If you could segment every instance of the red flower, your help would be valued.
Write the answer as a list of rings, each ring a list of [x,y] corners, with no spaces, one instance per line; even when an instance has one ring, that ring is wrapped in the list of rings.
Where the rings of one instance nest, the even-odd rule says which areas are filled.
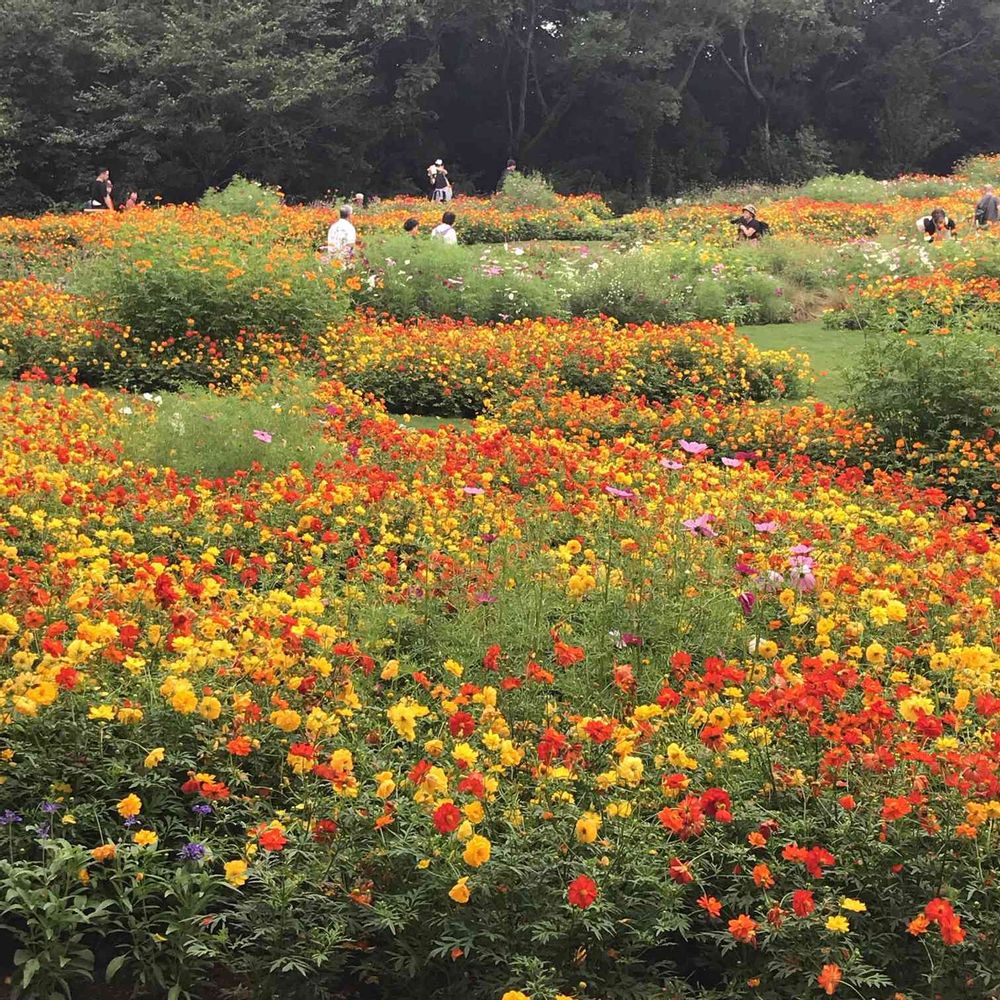
[[[585,658],[585,652],[583,647],[569,645],[561,640],[557,640],[554,644],[553,651],[554,660],[560,667],[567,668],[575,663],[580,662]]]
[[[488,648],[483,658],[483,664],[484,668],[490,671],[494,671],[498,670],[501,652],[501,645],[495,644]]]
[[[856,807],[856,801],[852,795],[846,794],[848,795],[841,796],[838,800],[840,806],[846,810],[854,810]]]
[[[473,795],[476,799],[482,799],[485,795],[486,790],[484,777],[481,772],[475,771],[467,775],[459,782],[458,789],[461,792]]]
[[[56,682],[59,687],[65,690],[71,690],[76,687],[79,681],[80,675],[78,671],[71,667],[63,667],[57,673],[55,677]]]
[[[568,885],[567,896],[569,904],[584,910],[592,905],[598,896],[598,889],[596,883],[586,875],[579,875]]]
[[[455,738],[466,738],[472,735],[475,729],[476,724],[472,715],[464,711],[458,711],[451,716],[448,723],[450,733]]]
[[[906,797],[885,797],[882,812],[882,816],[885,820],[890,821],[900,819],[912,811],[912,806]]]
[[[792,898],[792,908],[796,915],[801,918],[808,917],[815,910],[815,902],[813,892],[809,890],[800,890],[794,892]]]
[[[755,865],[752,871],[752,875],[755,885],[759,887],[770,888],[775,884],[775,880],[767,864],[760,863]]]
[[[689,866],[678,858],[674,857],[669,863],[668,869],[670,877],[673,881],[679,884],[689,884],[695,879],[691,872]]]
[[[708,913],[711,918],[717,918],[721,915],[722,904],[716,897],[712,896],[703,895],[697,900],[697,904]]]
[[[721,822],[728,822],[732,820],[731,809],[731,798],[725,790],[720,788],[709,788],[701,795],[700,800],[701,807],[709,818]]]
[[[324,818],[317,821],[313,827],[312,837],[315,842],[322,844],[327,844],[331,843],[338,829],[337,823],[331,819]]]
[[[584,729],[588,737],[594,742],[598,744],[603,744],[612,738],[614,734],[614,727],[612,724],[594,719],[587,722]]]
[[[454,831],[460,825],[462,818],[461,811],[452,803],[448,802],[441,805],[436,809],[433,815],[433,823],[438,832],[442,834],[448,834]]]
[[[261,833],[258,838],[258,843],[264,850],[271,851],[282,851],[288,842],[282,831],[276,828],[269,828]]]

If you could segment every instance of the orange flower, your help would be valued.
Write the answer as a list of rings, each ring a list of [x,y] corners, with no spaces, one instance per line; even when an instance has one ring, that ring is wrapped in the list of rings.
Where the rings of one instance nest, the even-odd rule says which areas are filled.
[[[755,885],[759,887],[770,888],[775,884],[775,880],[767,864],[761,863],[754,866],[752,871],[752,875]]]
[[[918,936],[926,933],[930,926],[930,921],[924,914],[920,914],[909,922],[907,927],[908,933],[914,936]]]
[[[842,979],[842,972],[838,965],[834,964],[825,964],[817,978],[818,985],[825,991],[827,995],[833,995]]]
[[[756,944],[756,935],[759,924],[747,914],[741,914],[736,918],[729,920],[728,925],[729,932],[738,942],[749,944]]]
[[[104,862],[113,859],[116,855],[116,845],[113,843],[105,843],[91,850],[91,855],[97,862]]]

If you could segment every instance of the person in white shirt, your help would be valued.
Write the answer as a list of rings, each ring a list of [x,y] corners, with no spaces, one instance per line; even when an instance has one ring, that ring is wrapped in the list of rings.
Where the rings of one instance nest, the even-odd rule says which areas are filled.
[[[431,239],[441,239],[446,245],[457,245],[458,239],[454,224],[456,220],[455,214],[451,212],[446,212],[442,217],[442,222],[431,231]]]
[[[340,217],[329,229],[326,249],[332,258],[348,261],[352,259],[357,239],[356,229],[351,221],[352,211],[351,206],[346,205],[340,208]]]

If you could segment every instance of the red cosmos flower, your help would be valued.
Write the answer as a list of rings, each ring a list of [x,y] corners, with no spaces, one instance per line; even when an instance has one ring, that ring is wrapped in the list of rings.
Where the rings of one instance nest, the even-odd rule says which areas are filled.
[[[814,912],[815,906],[814,895],[812,891],[799,889],[794,892],[792,898],[792,907],[794,912],[798,917],[803,918],[807,917]]]
[[[307,759],[313,759],[316,755],[317,751],[315,745],[308,743],[302,743],[300,742],[291,744],[289,751],[292,755],[298,756]]]
[[[206,799],[212,801],[218,801],[230,798],[230,792],[227,786],[222,782],[215,781],[213,782],[203,782],[199,790],[201,795]]]
[[[717,918],[721,915],[722,904],[716,897],[712,896],[702,895],[697,901],[697,905],[703,909],[713,918]]]
[[[840,797],[838,800],[839,805],[846,810],[850,811],[855,809],[857,804],[853,796],[849,794]]]
[[[714,725],[709,725],[702,728],[699,734],[700,741],[707,747],[711,749],[718,750],[723,749],[725,745],[725,732],[721,727]]]
[[[538,745],[538,757],[544,764],[551,764],[563,751],[568,743],[565,736],[552,728],[548,727]]]
[[[444,803],[435,810],[433,817],[433,822],[437,831],[442,834],[448,834],[454,831],[460,825],[462,818],[462,812],[452,803]]]
[[[568,901],[571,905],[581,909],[586,909],[594,903],[598,896],[598,889],[596,883],[589,877],[585,875],[579,875],[568,886],[567,895]]]
[[[732,821],[731,806],[731,799],[728,793],[720,788],[709,788],[700,796],[700,804],[706,815],[711,819],[724,823]]]
[[[561,640],[556,640],[553,649],[553,657],[557,665],[564,668],[568,668],[574,664],[582,661],[585,657],[585,651],[582,647],[569,645]]]
[[[885,797],[882,812],[883,819],[890,821],[896,820],[905,816],[912,811],[912,806],[908,799],[904,797]]]
[[[408,774],[408,780],[415,785],[420,783],[433,765],[425,759],[421,759],[411,770]]]
[[[498,671],[501,652],[501,646],[497,644],[489,646],[483,658],[483,666],[486,670],[493,671]]]
[[[270,828],[260,833],[258,837],[258,843],[264,850],[276,852],[283,850],[288,841],[280,829]]]
[[[78,671],[71,667],[64,667],[59,670],[55,676],[55,680],[58,686],[65,690],[71,690],[76,687],[79,682],[80,675]]]
[[[740,914],[737,918],[729,920],[728,925],[729,932],[738,942],[749,944],[756,944],[756,933],[759,926],[758,922],[754,920],[747,914]]]
[[[833,865],[836,859],[830,852],[818,846],[807,849],[801,847],[794,842],[784,847],[781,856],[786,860],[805,865],[808,872],[815,878],[823,878],[823,866]]]
[[[614,725],[597,719],[586,722],[584,729],[587,735],[592,741],[598,744],[603,744],[612,738],[614,734]]]
[[[448,723],[450,733],[455,738],[467,738],[472,735],[475,730],[476,724],[472,715],[464,711],[458,711],[451,716]]]
[[[664,828],[684,840],[702,833],[705,826],[705,816],[698,796],[688,795],[680,803],[677,807],[666,807],[658,813],[658,818]]]
[[[615,685],[623,692],[628,693],[635,690],[636,684],[633,668],[631,664],[619,664],[614,666],[613,673],[613,680]]]
[[[312,834],[312,839],[319,844],[330,844],[335,837],[338,827],[337,823],[331,819],[324,818],[317,821],[314,826]]]
[[[681,884],[689,884],[695,879],[691,872],[689,866],[678,858],[674,857],[669,863],[668,870],[670,878],[676,883]]]
[[[238,736],[229,740],[226,745],[229,752],[234,755],[242,757],[247,756],[252,752],[252,743],[246,736]]]
[[[482,772],[474,771],[465,777],[459,782],[458,789],[461,792],[473,795],[476,799],[482,799],[485,794],[485,780]]]
[[[760,863],[755,865],[752,871],[752,875],[755,885],[759,887],[770,888],[775,884],[775,880],[767,864]]]
[[[818,985],[827,993],[825,994],[832,996],[840,983],[842,978],[842,972],[838,965],[834,964],[826,964],[822,968],[817,980]]]

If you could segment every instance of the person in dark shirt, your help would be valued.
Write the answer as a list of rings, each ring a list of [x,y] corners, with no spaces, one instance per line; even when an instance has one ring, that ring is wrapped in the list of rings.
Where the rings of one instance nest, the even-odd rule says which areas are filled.
[[[516,161],[512,158],[508,159],[505,169],[499,179],[496,189],[497,193],[502,193],[505,185],[509,177],[517,171]]]
[[[738,227],[737,238],[741,240],[758,241],[767,234],[768,230],[767,224],[758,219],[756,208],[752,205],[745,205],[742,210],[740,216],[729,221]]]
[[[412,236],[416,237],[419,233],[419,219],[411,217],[406,220],[403,225],[403,230]]]
[[[994,189],[990,184],[984,188],[984,194],[978,202],[975,209],[975,221],[977,228],[988,228],[993,224],[1000,221],[1000,201],[994,193]]]
[[[917,220],[917,230],[923,235],[927,242],[938,242],[952,237],[956,228],[954,220],[950,218],[942,208],[936,208],[929,215]]]
[[[98,171],[95,179],[91,186],[91,193],[85,208],[91,210],[104,210],[115,211],[109,187],[109,169],[101,167]]]

